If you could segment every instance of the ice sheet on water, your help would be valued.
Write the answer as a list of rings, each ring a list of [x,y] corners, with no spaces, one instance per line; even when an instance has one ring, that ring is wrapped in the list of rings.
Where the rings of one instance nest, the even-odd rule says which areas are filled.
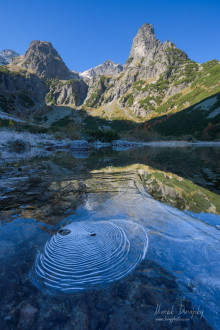
[[[207,216],[200,214],[197,219],[195,214],[184,213],[174,208],[153,199],[138,186],[138,180],[136,180],[136,185],[131,182],[121,182],[120,191],[106,200],[106,196],[97,196],[93,194],[88,196],[84,206],[77,210],[78,220],[109,221],[113,218],[119,221],[125,220],[132,223],[138,223],[144,227],[148,232],[149,240],[149,246],[146,258],[154,261],[176,277],[176,281],[181,285],[191,290],[190,299],[195,306],[201,305],[206,312],[205,317],[215,326],[220,321],[213,306],[218,306],[220,295],[220,282],[217,275],[220,273],[220,250],[219,246],[220,236],[220,231],[215,227],[207,223]],[[220,221],[220,216],[208,216],[208,218],[215,222]]]
[[[52,238],[46,245],[43,253],[38,254],[33,270],[31,272],[31,278],[34,284],[47,291],[53,293],[72,293],[91,288],[98,285],[106,284],[113,282],[122,278],[132,271],[136,266],[145,256],[147,250],[148,242],[147,234],[143,227],[138,224],[130,222],[113,220],[114,221],[107,221],[93,222],[89,221],[83,222],[75,222],[62,228]]]

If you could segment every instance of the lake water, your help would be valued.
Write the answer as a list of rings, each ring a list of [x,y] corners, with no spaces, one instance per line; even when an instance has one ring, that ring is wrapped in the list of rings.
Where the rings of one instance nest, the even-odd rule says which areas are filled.
[[[220,148],[202,147],[172,148],[161,148],[147,147],[118,152],[110,149],[93,150],[90,154],[60,151],[45,157],[18,159],[8,159],[0,164],[1,173],[0,188],[0,273],[1,277],[0,286],[0,329],[171,329],[219,329],[220,325],[219,307],[220,295],[220,217],[203,211],[196,213],[189,210],[185,212],[154,199],[149,194],[133,165],[138,164],[146,165],[158,170],[172,173],[212,192],[217,196],[220,191]],[[75,230],[72,245],[78,240],[76,225],[89,231],[91,222],[90,238],[83,236],[83,253],[79,242],[79,251],[73,251],[80,265],[79,277],[88,276],[88,282],[96,260],[100,260],[104,268],[107,262],[106,253],[102,255],[104,248],[112,257],[111,250],[115,250],[114,259],[111,264],[111,276],[99,276],[97,285],[92,282],[90,286],[84,282],[79,290],[66,290],[55,289],[47,285],[48,275],[53,282],[55,272],[61,277],[58,263],[65,263],[66,271],[70,262],[66,245],[58,261],[53,258],[53,248],[50,256],[50,267],[54,267],[53,273],[43,272],[41,278],[35,276],[35,267],[39,254],[45,256],[45,244],[67,227]],[[107,224],[113,224],[124,230],[115,229],[114,234],[108,234]],[[118,259],[123,248],[126,253],[127,258]],[[89,265],[92,248],[94,252],[92,256],[94,262]],[[148,246],[144,234],[139,232],[141,227],[146,234]],[[121,266],[120,276],[115,276]],[[117,250],[118,244],[121,250]]]

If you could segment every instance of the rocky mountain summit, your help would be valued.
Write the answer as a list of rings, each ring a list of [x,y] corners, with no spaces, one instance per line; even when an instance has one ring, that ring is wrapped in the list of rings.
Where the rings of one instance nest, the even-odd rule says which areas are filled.
[[[168,66],[178,66],[180,61],[185,60],[189,60],[187,55],[183,51],[178,49],[173,43],[167,40],[163,43],[159,40],[157,40],[154,32],[153,25],[146,23],[139,29],[137,34],[134,38],[130,55],[128,60],[124,66],[124,69],[128,69],[140,67],[139,74],[142,78],[148,78],[155,74],[159,74],[166,70]]]
[[[79,75],[70,71],[65,64],[58,53],[54,48],[50,42],[42,41],[34,40],[36,41],[32,41],[29,47],[24,56],[23,60],[19,64],[22,68],[31,70],[37,75],[45,79],[52,79],[54,78],[63,80],[70,79],[78,79]]]
[[[178,75],[180,70],[184,74],[184,68],[188,65],[187,70],[194,70],[198,68],[196,64],[187,57],[186,53],[176,47],[172,42],[166,41],[163,43],[155,37],[153,25],[145,23],[139,30],[133,41],[133,43],[129,58],[123,67],[123,70],[121,74],[112,78],[108,87],[98,92],[100,84],[97,80],[99,78],[93,80],[86,102],[87,106],[94,105],[94,89],[99,98],[95,103],[97,107],[109,102],[116,100],[120,107],[132,108],[135,116],[146,117],[166,96],[170,96],[178,92],[186,87],[186,82],[185,80],[177,87],[173,85],[171,79]],[[89,101],[92,95],[92,102]],[[146,98],[146,102],[141,101]]]
[[[88,70],[81,73],[80,74],[81,77],[90,79],[96,76],[107,75],[116,75],[122,71],[123,69],[122,65],[114,62],[110,60],[108,60],[102,64]]]
[[[6,65],[12,62],[12,60],[16,57],[20,56],[21,55],[16,52],[12,50],[8,49],[5,49],[0,52],[0,65]]]
[[[83,123],[81,128],[85,129],[84,121],[91,125],[89,129],[91,134],[98,130],[99,134],[103,127],[116,127],[116,130],[131,130],[136,129],[134,136],[138,139],[146,136],[146,131],[158,129],[162,135],[167,129],[167,134],[172,134],[175,130],[174,126],[179,127],[175,134],[183,134],[184,130],[190,133],[196,131],[200,137],[202,132],[211,128],[215,137],[219,129],[220,71],[220,64],[216,59],[202,64],[191,61],[185,52],[179,49],[171,42],[167,40],[163,43],[156,38],[152,24],[145,23],[134,38],[130,54],[126,63],[122,66],[109,60],[98,66],[81,73],[70,71],[50,42],[42,41],[32,41],[24,56],[16,57],[9,64],[0,66],[0,110],[21,117],[34,115],[43,116],[50,111],[62,111],[63,107],[67,110],[73,109],[81,110],[77,114],[77,121]],[[188,118],[193,118],[183,131],[174,118],[181,118],[180,122],[184,122]],[[214,103],[207,101],[208,105],[206,111],[200,105],[202,101],[213,96]],[[76,125],[67,120],[68,127]],[[139,125],[138,132],[135,126]],[[80,112],[82,119],[78,118]],[[123,121],[123,125],[118,124]]]

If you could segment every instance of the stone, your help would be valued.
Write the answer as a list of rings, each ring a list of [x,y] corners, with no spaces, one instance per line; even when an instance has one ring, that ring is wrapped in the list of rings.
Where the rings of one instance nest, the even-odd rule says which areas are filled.
[[[29,330],[33,324],[35,320],[38,309],[34,307],[30,304],[29,303],[23,307],[20,311],[20,316],[18,324],[18,329],[27,329]]]
[[[76,149],[80,150],[78,149],[83,150],[88,150],[90,149],[90,145],[87,141],[83,140],[76,140],[71,143],[70,144],[70,149],[73,150],[78,150]]]
[[[8,260],[6,259],[15,255],[16,247],[14,243],[10,241],[2,240],[0,242],[0,261],[3,262],[3,260],[6,261]]]
[[[20,153],[30,150],[31,147],[29,142],[22,139],[15,139],[11,141],[8,141],[8,147],[9,151],[13,152]]]
[[[139,144],[135,143],[137,142],[122,140],[116,140],[112,142],[113,151],[114,150],[119,151],[123,150],[127,150],[134,147],[139,146]]]

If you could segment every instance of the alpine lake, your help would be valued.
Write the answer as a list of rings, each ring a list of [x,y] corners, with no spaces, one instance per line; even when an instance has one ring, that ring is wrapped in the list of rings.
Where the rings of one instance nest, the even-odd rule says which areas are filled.
[[[118,151],[111,148],[92,149],[88,152],[73,152],[62,150],[37,157],[27,157],[2,159],[0,163],[0,277],[0,329],[67,329],[139,329],[219,329],[220,325],[219,301],[220,297],[220,147],[142,147]],[[68,258],[68,251],[63,248],[60,260],[54,260],[45,251],[45,244],[59,233],[66,235],[70,232],[65,227],[82,224],[98,230],[89,236],[97,252],[93,259],[102,260],[103,268],[112,256],[110,249],[116,245],[120,235],[110,236],[98,229],[115,220],[118,226],[125,224],[143,229],[147,238],[147,246],[130,229],[125,250],[130,253],[128,259],[122,260],[123,271],[120,276],[114,276],[120,264],[114,261],[111,267],[111,276],[106,280],[100,271],[98,284],[84,285],[75,290],[51,290],[44,277],[51,276],[51,282],[59,271],[58,262],[70,262],[70,269],[62,270],[62,274],[71,272],[71,263]],[[79,278],[84,276],[84,268],[88,278],[93,271],[93,264],[86,266],[91,256],[90,245],[84,245],[82,254],[75,250],[78,260],[81,265]],[[37,257],[40,253],[50,259],[50,274],[43,272],[41,280],[35,279]],[[128,260],[134,260],[135,253],[142,255],[135,264]],[[106,242],[113,237],[116,241],[108,247]],[[103,244],[108,250],[108,254],[103,253]],[[119,252],[113,256],[118,260]]]

